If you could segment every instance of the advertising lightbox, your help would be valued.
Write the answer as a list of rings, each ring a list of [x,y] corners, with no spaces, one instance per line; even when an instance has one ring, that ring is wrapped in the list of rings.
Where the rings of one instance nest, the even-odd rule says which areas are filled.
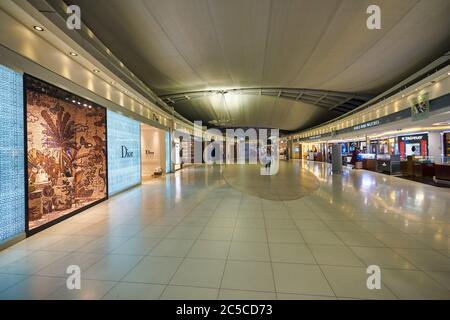
[[[140,127],[140,123],[130,118],[108,110],[107,115],[108,156],[108,166],[109,196],[141,183],[141,144],[140,140],[141,136]]]
[[[0,244],[13,238],[24,232],[25,228],[25,212],[24,161],[24,115],[23,92],[23,75],[0,65]]]

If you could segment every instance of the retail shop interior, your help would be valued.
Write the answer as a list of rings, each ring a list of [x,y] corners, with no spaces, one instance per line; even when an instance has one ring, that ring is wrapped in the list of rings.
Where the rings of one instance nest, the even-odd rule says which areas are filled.
[[[166,150],[166,143],[170,143],[168,140],[169,133],[165,131],[145,124],[141,124],[141,148],[142,170],[142,179],[145,181],[160,177],[167,172],[167,168],[166,163],[167,159]]]
[[[448,130],[445,126],[443,130],[439,130],[392,135],[382,135],[374,135],[352,139],[348,137],[344,140],[334,139],[330,141],[301,144],[303,159],[312,161],[327,162],[332,163],[332,146],[338,143],[341,147],[342,164],[354,169],[363,169],[393,175],[439,186],[447,186],[450,181],[450,174],[449,141],[450,135]],[[294,148],[293,155],[297,154]]]

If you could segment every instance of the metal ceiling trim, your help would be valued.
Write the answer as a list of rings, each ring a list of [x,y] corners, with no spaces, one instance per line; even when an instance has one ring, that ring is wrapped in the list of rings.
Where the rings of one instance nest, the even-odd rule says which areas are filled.
[[[162,95],[159,95],[161,99],[170,105],[174,105],[181,102],[193,99],[197,99],[220,94],[225,94],[230,93],[235,94],[260,95],[287,99],[292,101],[308,103],[317,107],[326,109],[330,111],[343,114],[347,111],[339,110],[339,107],[344,105],[347,106],[352,105],[352,109],[357,107],[368,101],[373,97],[370,96],[360,95],[353,93],[337,92],[325,90],[308,89],[300,88],[269,87],[267,88],[235,88],[223,90],[202,90],[181,92]]]

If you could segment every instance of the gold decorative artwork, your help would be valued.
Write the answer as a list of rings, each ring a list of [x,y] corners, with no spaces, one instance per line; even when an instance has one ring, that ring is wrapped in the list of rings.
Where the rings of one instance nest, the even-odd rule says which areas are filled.
[[[27,118],[27,149],[28,171],[28,218],[30,230],[50,222],[85,206],[103,199],[107,196],[106,153],[106,110],[102,107],[82,99],[67,92],[31,77],[26,76]]]

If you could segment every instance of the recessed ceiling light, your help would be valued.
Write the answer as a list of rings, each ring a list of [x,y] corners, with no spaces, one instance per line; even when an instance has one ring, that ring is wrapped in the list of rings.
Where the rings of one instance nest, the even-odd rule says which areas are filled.
[[[100,73],[100,70],[96,69],[94,69],[93,72],[96,73]]]
[[[41,32],[44,31],[44,28],[39,26],[33,26],[34,29]]]
[[[72,103],[76,103],[76,101],[74,100],[72,100]]]
[[[78,54],[74,52],[69,52],[70,57],[71,56],[75,56],[73,57],[78,56]]]

